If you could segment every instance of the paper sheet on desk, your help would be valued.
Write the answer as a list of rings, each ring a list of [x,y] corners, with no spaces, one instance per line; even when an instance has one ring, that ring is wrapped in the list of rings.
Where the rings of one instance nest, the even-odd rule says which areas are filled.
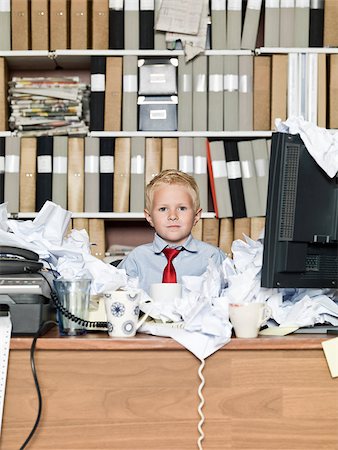
[[[323,350],[327,361],[330,372],[332,377],[338,377],[338,337],[322,342],[322,344]]]
[[[216,336],[210,336],[197,332],[191,332],[182,328],[176,327],[176,323],[158,323],[150,321],[143,324],[139,331],[153,335],[170,337],[178,342],[197,357],[201,360],[206,358],[222,347],[228,342],[230,341],[231,333],[227,338]]]
[[[2,422],[2,418],[4,405],[6,384],[7,374],[8,361],[9,353],[10,341],[12,326],[11,320],[9,315],[7,316],[0,316],[0,431],[1,433]]]

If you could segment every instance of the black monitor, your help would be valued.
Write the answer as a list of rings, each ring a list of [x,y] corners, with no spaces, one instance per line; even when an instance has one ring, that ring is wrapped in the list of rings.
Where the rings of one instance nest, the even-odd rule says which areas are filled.
[[[292,135],[284,133],[273,133],[272,137],[269,176],[269,180],[261,283],[263,287],[274,288],[338,288],[338,177],[330,178],[320,167],[312,157],[305,146],[299,135]]]

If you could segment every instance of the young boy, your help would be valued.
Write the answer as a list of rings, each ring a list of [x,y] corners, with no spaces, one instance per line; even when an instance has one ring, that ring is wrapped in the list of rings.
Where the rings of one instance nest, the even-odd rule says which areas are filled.
[[[152,243],[144,244],[137,247],[119,264],[118,268],[124,268],[129,276],[139,278],[139,287],[149,293],[151,283],[176,282],[180,283],[183,275],[198,276],[205,272],[210,258],[219,266],[227,256],[220,249],[207,243],[194,239],[191,234],[192,227],[200,220],[202,209],[200,208],[199,191],[195,179],[191,176],[183,172],[171,169],[163,171],[148,184],[146,190],[146,199],[145,218],[155,230],[155,235]],[[166,249],[177,249],[171,257],[164,255],[170,251]],[[172,259],[171,264],[168,258]]]

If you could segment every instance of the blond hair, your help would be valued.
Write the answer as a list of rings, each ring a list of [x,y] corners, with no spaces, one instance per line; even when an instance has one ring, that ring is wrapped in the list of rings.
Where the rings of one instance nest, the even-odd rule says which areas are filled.
[[[192,198],[194,208],[195,212],[200,208],[200,204],[199,189],[197,184],[194,178],[190,175],[184,172],[178,170],[172,169],[167,169],[169,170],[164,170],[154,177],[148,184],[146,188],[146,208],[149,212],[151,210],[154,192],[158,187],[166,184],[171,185],[175,184],[185,186],[188,190]]]

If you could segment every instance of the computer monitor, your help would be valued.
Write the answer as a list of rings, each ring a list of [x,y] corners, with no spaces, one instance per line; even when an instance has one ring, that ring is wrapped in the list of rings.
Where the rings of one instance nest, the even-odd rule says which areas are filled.
[[[261,283],[263,287],[274,288],[338,288],[338,177],[330,178],[320,167],[312,157],[305,146],[299,135],[292,135],[285,133],[274,133],[272,135],[266,220],[263,255],[263,262]]]

